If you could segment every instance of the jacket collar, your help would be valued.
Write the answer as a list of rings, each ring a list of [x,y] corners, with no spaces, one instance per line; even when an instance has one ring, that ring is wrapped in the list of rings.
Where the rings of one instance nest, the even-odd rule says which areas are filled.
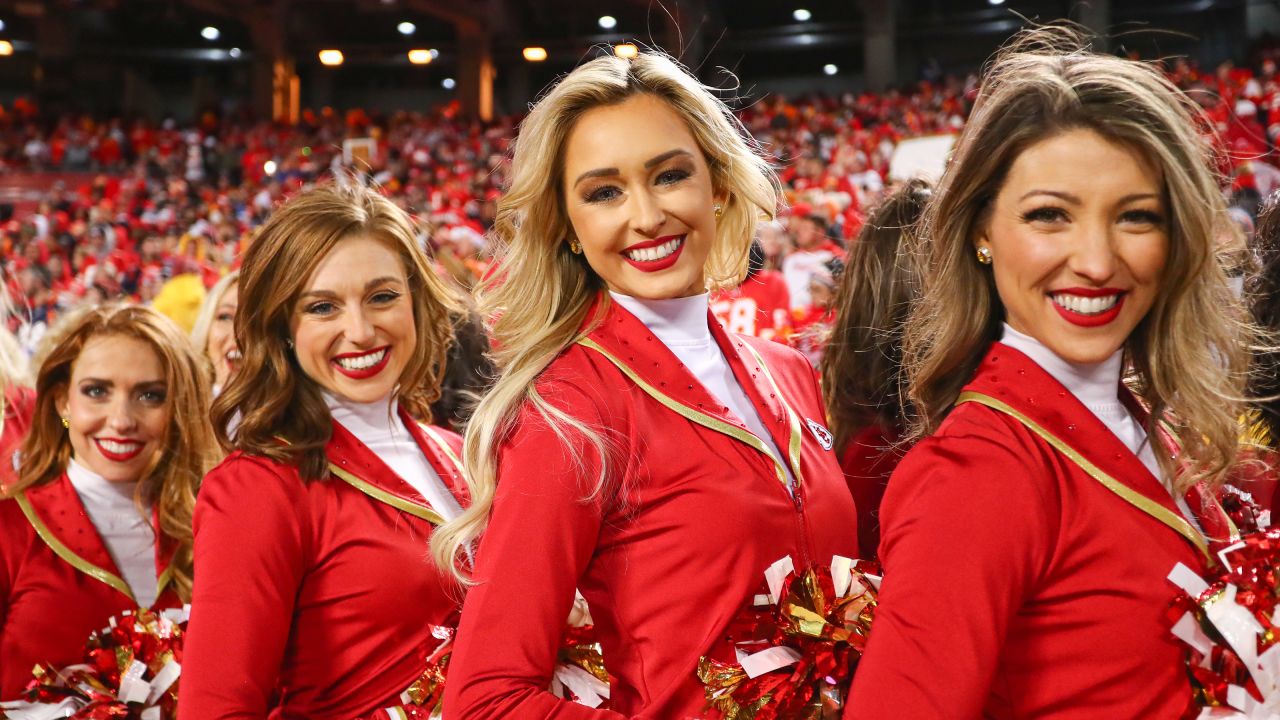
[[[725,405],[713,396],[682,362],[641,321],[619,304],[608,299],[606,293],[600,293],[587,314],[585,342],[578,343],[600,351],[655,399],[700,424],[742,440],[743,434],[755,437],[743,422]],[[706,319],[712,335],[727,361],[738,383],[768,429],[774,443],[784,454],[797,481],[801,481],[799,467],[800,418],[789,406],[760,357],[741,337],[731,337],[709,311]]]
[[[419,492],[400,477],[366,446],[335,420],[332,424],[332,436],[325,449],[331,473],[373,498],[426,520],[434,525],[442,524],[444,520],[424,499]],[[420,425],[401,407],[398,415],[429,463],[459,502],[465,506],[467,498],[460,461],[442,436],[433,429]]]
[[[1136,507],[1177,531],[1203,551],[1205,547],[1204,536],[1186,521],[1167,489],[1147,468],[1098,418],[1061,384],[1026,355],[1001,343],[993,343],[970,383],[965,386],[957,403],[975,401],[1011,415],[1038,434],[1090,475]],[[1206,535],[1213,539],[1227,539],[1234,530],[1210,491],[1197,487],[1188,492],[1186,499]],[[1122,384],[1117,390],[1130,409],[1138,409],[1136,401]],[[1149,439],[1161,445],[1156,452],[1168,451],[1165,437]]]
[[[80,571],[110,586],[133,601],[133,594],[111,557],[65,471],[54,481],[27,489],[14,498],[41,540],[59,557]],[[158,582],[158,599],[164,595],[171,578],[170,564],[176,543],[160,534],[157,513],[153,509],[151,527],[157,539],[155,553]]]

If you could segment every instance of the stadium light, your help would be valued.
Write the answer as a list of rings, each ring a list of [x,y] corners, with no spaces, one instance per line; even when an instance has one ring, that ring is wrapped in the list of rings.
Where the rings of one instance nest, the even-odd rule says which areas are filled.
[[[1004,0],[988,0],[989,4],[993,6],[1003,5],[1004,1]]]
[[[340,50],[332,49],[325,49],[318,52],[318,58],[323,65],[330,66],[338,66],[344,63],[344,55]]]
[[[451,90],[456,87],[456,82],[454,78],[444,78],[442,82],[442,86],[444,89]]]
[[[548,56],[547,51],[542,47],[531,46],[533,47],[525,47],[522,52],[524,60],[531,62],[541,62],[546,60]]]
[[[5,22],[2,20],[0,20],[0,31],[4,30],[6,26]]]
[[[624,59],[632,59],[638,56],[638,50],[637,46],[631,43],[623,43],[614,46],[614,52],[617,57]]]
[[[826,64],[823,68],[824,74],[830,76],[834,75],[838,73],[838,67],[834,64]]]
[[[216,41],[220,36],[220,32],[217,27],[207,26],[201,30],[201,36],[208,41]]]
[[[14,52],[14,48],[11,42],[6,40],[0,40],[0,56],[11,56]]]
[[[273,160],[269,160],[264,163],[263,168],[265,175],[274,175],[277,169],[277,163]]]
[[[810,20],[812,16],[811,12],[807,9],[803,8],[798,8],[793,11],[793,18],[798,22],[806,22]]]
[[[397,30],[403,35],[412,35],[416,30],[416,26],[414,23],[407,21],[402,21],[397,26]]]
[[[598,23],[599,27],[606,30],[610,30],[616,27],[617,21],[613,16],[605,15],[598,18]]]
[[[431,63],[434,58],[431,50],[425,49],[413,49],[408,52],[408,59],[412,64],[423,65]]]
[[[433,48],[429,50],[431,57],[433,60],[438,58],[439,56],[439,50]]]
[[[241,49],[237,47],[232,47],[228,52],[229,58],[236,59],[240,57],[242,53]]]

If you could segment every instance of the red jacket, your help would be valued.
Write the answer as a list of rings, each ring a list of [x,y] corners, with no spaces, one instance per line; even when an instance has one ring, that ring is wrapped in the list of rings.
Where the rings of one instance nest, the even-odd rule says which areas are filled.
[[[18,386],[11,386],[5,389],[3,399],[3,410],[0,421],[0,487],[7,487],[17,479],[13,461],[14,453],[18,451],[30,428],[35,402],[35,391],[29,388]]]
[[[840,464],[858,512],[859,558],[877,559],[880,539],[880,505],[890,477],[902,456],[903,450],[898,444],[902,438],[902,430],[876,422],[861,429],[850,438],[841,455]]]
[[[527,405],[499,451],[497,496],[477,555],[476,586],[468,590],[444,703],[450,719],[599,718],[628,716],[669,719],[697,716],[705,706],[703,688],[694,673],[700,656],[723,649],[719,643],[729,623],[762,584],[764,569],[786,554],[797,564],[829,564],[832,554],[855,554],[856,515],[824,428],[821,396],[813,371],[803,357],[777,343],[727,334],[709,314],[708,322],[735,375],[780,448],[799,469],[800,488],[794,500],[779,478],[780,467],[754,445],[760,444],[636,317],[612,302],[600,325],[564,352],[541,374],[536,387],[544,400],[603,433],[609,446],[609,489],[590,500],[601,458],[578,433],[568,431],[569,446]],[[587,599],[611,675],[611,712],[559,700],[546,691],[575,587]]]
[[[0,502],[0,699],[14,700],[32,678],[32,668],[38,663],[48,663],[60,668],[83,661],[83,651],[89,634],[106,626],[108,619],[138,606],[65,473],[51,482],[32,488]],[[159,593],[152,609],[180,607],[181,602],[169,587],[168,563],[173,548],[164,542],[156,554]]]
[[[221,720],[225,718],[347,720],[399,702],[397,698],[423,672],[425,657],[438,645],[430,626],[454,623],[461,590],[430,562],[427,546],[436,516],[418,493],[336,422],[326,452],[334,475],[322,481],[303,482],[295,467],[235,452],[205,477],[195,511],[195,587],[185,651],[180,706],[181,720]],[[432,467],[458,497],[462,497],[458,436],[436,428],[423,428],[401,414]]]
[[[1065,388],[1023,353],[995,343],[938,432],[910,449],[894,473],[883,501],[881,555],[886,571],[868,649],[859,666],[845,717],[851,720],[890,717],[902,720],[1051,719],[1172,720],[1181,716],[1191,699],[1183,649],[1172,635],[1168,609],[1177,589],[1165,578],[1177,563],[1204,571],[1204,538],[1182,517],[1168,491],[1118,438]],[[1194,490],[1186,498],[1209,536],[1221,539],[1235,532],[1217,504]]]

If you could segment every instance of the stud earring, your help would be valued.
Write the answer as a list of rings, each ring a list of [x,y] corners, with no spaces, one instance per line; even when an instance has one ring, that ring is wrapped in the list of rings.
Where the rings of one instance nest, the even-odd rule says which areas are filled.
[[[993,260],[991,249],[985,246],[977,248],[976,252],[976,256],[979,263],[985,265],[991,265]]]
[[[716,203],[713,207],[714,215],[716,219],[720,219],[722,217],[724,210],[723,206],[719,203]]]
[[[62,416],[60,419],[61,423],[64,428],[69,430],[70,425],[68,417]]]
[[[580,244],[575,240],[568,240],[568,246],[571,252],[571,253],[579,255],[582,254],[582,249]]]
[[[287,338],[286,343],[287,347],[291,350],[295,348],[295,344],[293,340],[291,338]]]

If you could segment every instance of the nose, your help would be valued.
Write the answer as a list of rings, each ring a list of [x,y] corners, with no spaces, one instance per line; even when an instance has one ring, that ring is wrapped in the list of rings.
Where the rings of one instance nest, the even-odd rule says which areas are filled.
[[[373,341],[375,334],[373,324],[367,312],[361,307],[356,307],[347,314],[344,326],[344,334],[347,340],[356,345],[365,345]]]
[[[132,432],[137,426],[137,420],[134,413],[134,408],[131,399],[119,393],[110,410],[108,424],[112,431],[124,435]]]
[[[656,237],[661,231],[666,222],[666,216],[659,200],[653,193],[646,191],[633,193],[631,225],[636,232],[647,237]]]
[[[1081,232],[1072,251],[1068,264],[1069,269],[1077,275],[1096,285],[1103,285],[1115,275],[1118,265],[1118,259],[1115,249],[1113,229],[1109,223],[1100,222],[1086,226]]]

